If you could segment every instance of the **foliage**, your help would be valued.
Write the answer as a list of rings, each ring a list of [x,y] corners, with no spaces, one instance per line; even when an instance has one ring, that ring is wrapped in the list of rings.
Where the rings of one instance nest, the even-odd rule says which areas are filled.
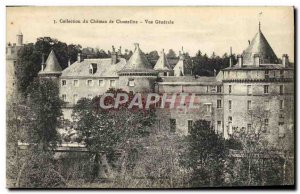
[[[15,185],[19,188],[61,188],[66,186],[65,180],[54,168],[52,155],[47,152],[37,152],[32,154],[22,166],[18,176],[17,185]]]
[[[196,187],[221,186],[224,180],[223,173],[224,160],[226,156],[226,152],[225,141],[221,136],[217,135],[211,127],[209,122],[204,120],[197,120],[194,124],[187,138],[188,146],[188,150],[186,158],[186,166],[192,170],[191,178],[190,181],[191,187]]]
[[[97,165],[99,158],[98,154],[104,154],[109,158],[113,158],[113,156],[116,152],[123,153],[122,157],[125,161],[129,157],[128,154],[131,149],[139,140],[142,137],[148,136],[152,130],[152,126],[155,121],[155,110],[151,109],[147,110],[134,107],[131,109],[127,109],[130,101],[133,97],[133,93],[129,93],[129,102],[122,105],[117,108],[113,108],[105,110],[101,109],[99,105],[100,101],[100,96],[93,98],[92,100],[84,98],[79,100],[74,108],[72,116],[75,123],[75,130],[82,134],[85,143],[87,147],[91,152],[96,153],[95,160],[95,171],[99,171]],[[121,90],[110,89],[108,93],[113,93],[115,98],[118,93],[127,93]],[[104,104],[114,103],[114,98],[106,97]],[[125,168],[122,164],[120,164],[120,168]]]
[[[28,95],[27,106],[30,111],[27,112],[31,114],[27,119],[29,119],[28,126],[27,130],[28,138],[26,142],[31,143],[38,143],[43,144],[44,149],[47,149],[49,147],[55,147],[57,142],[59,141],[59,136],[56,129],[60,123],[60,118],[62,115],[61,105],[62,107],[62,101],[59,97],[59,91],[57,83],[53,80],[36,80],[29,86],[28,91],[29,97]]]
[[[18,52],[18,62],[16,68],[16,77],[18,81],[17,84],[19,90],[26,95],[27,88],[37,75],[41,68],[42,60],[42,56],[44,56],[45,61],[52,48],[55,53],[59,63],[64,70],[68,65],[69,58],[71,62],[75,62],[77,59],[77,54],[80,50],[82,46],[72,44],[68,45],[65,43],[49,37],[39,37],[35,43],[25,44]]]

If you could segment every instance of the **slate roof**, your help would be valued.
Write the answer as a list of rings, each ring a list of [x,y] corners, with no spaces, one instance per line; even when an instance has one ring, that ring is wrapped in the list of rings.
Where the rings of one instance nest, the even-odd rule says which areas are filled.
[[[79,63],[80,62],[75,62],[64,70],[63,69],[61,77],[65,78],[68,77],[118,77],[118,76],[117,72],[121,70],[125,65],[126,63],[126,59],[122,58],[120,58],[118,63],[112,65],[111,58],[107,58],[105,59],[85,59]],[[93,73],[95,74],[90,74],[89,71],[90,67],[93,63],[94,67],[96,64],[97,70]]]
[[[139,43],[135,43],[135,50],[133,54],[130,58],[126,65],[124,67],[120,72],[120,73],[139,72],[144,73],[142,72],[152,73],[156,73],[156,71],[152,69],[152,67],[148,60],[147,60],[146,56],[139,47]]]
[[[39,74],[52,74],[61,73],[62,69],[59,63],[53,50],[52,49],[46,61],[44,70],[39,72]]]
[[[278,63],[278,59],[276,55],[266,39],[262,32],[259,23],[259,30],[256,34],[252,40],[249,45],[243,53],[242,55],[243,57],[243,61],[244,65],[253,65],[254,61],[254,54],[258,54],[260,57],[261,63],[265,63],[274,64]]]

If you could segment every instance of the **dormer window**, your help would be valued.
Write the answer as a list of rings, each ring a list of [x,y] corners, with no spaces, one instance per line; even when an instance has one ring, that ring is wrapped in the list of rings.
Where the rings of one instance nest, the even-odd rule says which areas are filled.
[[[89,68],[89,74],[95,74],[97,70],[97,64],[96,63],[92,63]]]
[[[134,79],[129,79],[128,86],[132,87],[136,86],[135,85]]]

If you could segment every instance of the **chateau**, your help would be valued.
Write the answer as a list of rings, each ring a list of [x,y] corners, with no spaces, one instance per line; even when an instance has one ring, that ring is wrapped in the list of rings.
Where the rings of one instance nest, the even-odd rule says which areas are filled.
[[[259,25],[258,31],[248,46],[241,54],[237,56],[238,61],[235,65],[230,59],[230,67],[221,70],[217,75],[211,77],[193,76],[192,67],[185,57],[185,53],[181,51],[177,65],[172,69],[162,49],[160,56],[153,69],[139,45],[135,43],[135,49],[132,56],[128,61],[120,56],[118,52],[112,49],[111,58],[101,59],[83,59],[79,52],[77,62],[70,64],[63,71],[53,51],[49,55],[47,60],[42,65],[39,77],[58,79],[61,98],[67,103],[63,110],[65,118],[71,119],[72,108],[80,98],[91,98],[104,93],[110,88],[121,88],[126,91],[145,93],[154,92],[160,94],[166,93],[171,94],[179,94],[184,93],[188,95],[195,94],[195,100],[200,108],[196,110],[191,110],[187,108],[162,110],[158,110],[159,118],[157,128],[167,128],[173,133],[188,134],[190,128],[195,120],[202,119],[208,120],[217,132],[227,138],[237,130],[252,130],[267,137],[271,142],[275,143],[289,134],[293,134],[294,128],[294,69],[290,64],[287,54],[283,54],[279,60],[263,34]],[[22,45],[21,39],[15,49]]]

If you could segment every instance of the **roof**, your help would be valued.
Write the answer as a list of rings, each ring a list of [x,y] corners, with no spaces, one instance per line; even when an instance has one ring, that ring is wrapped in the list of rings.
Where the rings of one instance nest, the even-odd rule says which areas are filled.
[[[164,52],[164,49],[161,53],[160,57],[159,58],[154,67],[154,71],[155,70],[170,71],[171,69],[171,68],[168,61],[166,56]]]
[[[166,85],[186,84],[201,84],[205,83],[206,85],[213,84],[217,84],[222,82],[217,81],[216,77],[212,77],[200,76],[197,77],[193,76],[183,76],[179,77],[170,76],[162,78],[163,81],[161,82],[159,82],[159,84],[163,85],[167,84]]]
[[[138,43],[135,43],[135,50],[134,52],[127,63],[124,67],[120,72],[124,73],[127,72],[139,72],[143,73],[144,72],[155,73],[156,71],[152,69],[152,67],[145,55],[141,50]]]
[[[221,69],[225,71],[230,70],[281,70],[288,69],[292,70],[294,68],[290,67],[285,67],[281,64],[261,64],[259,67],[255,66],[249,66],[237,67],[239,66],[228,67],[224,69]]]
[[[62,69],[59,63],[53,50],[52,49],[46,61],[44,70],[42,70],[38,73],[41,74],[49,74],[53,73],[51,74],[61,73]]]
[[[267,63],[274,64],[278,62],[278,59],[276,55],[266,39],[262,32],[259,23],[259,30],[256,34],[252,40],[249,45],[243,53],[242,55],[243,57],[243,61],[244,65],[253,65],[254,61],[254,54],[258,54],[260,57],[261,63]]]
[[[125,65],[126,64],[126,60],[124,58],[120,58],[118,63],[112,65],[111,58],[106,58],[104,59],[84,59],[83,61],[79,62],[75,62],[64,70],[63,69],[61,77],[118,77],[118,76],[117,72],[122,69]],[[97,68],[97,70],[92,74],[89,73],[89,68],[90,70],[91,65]]]

